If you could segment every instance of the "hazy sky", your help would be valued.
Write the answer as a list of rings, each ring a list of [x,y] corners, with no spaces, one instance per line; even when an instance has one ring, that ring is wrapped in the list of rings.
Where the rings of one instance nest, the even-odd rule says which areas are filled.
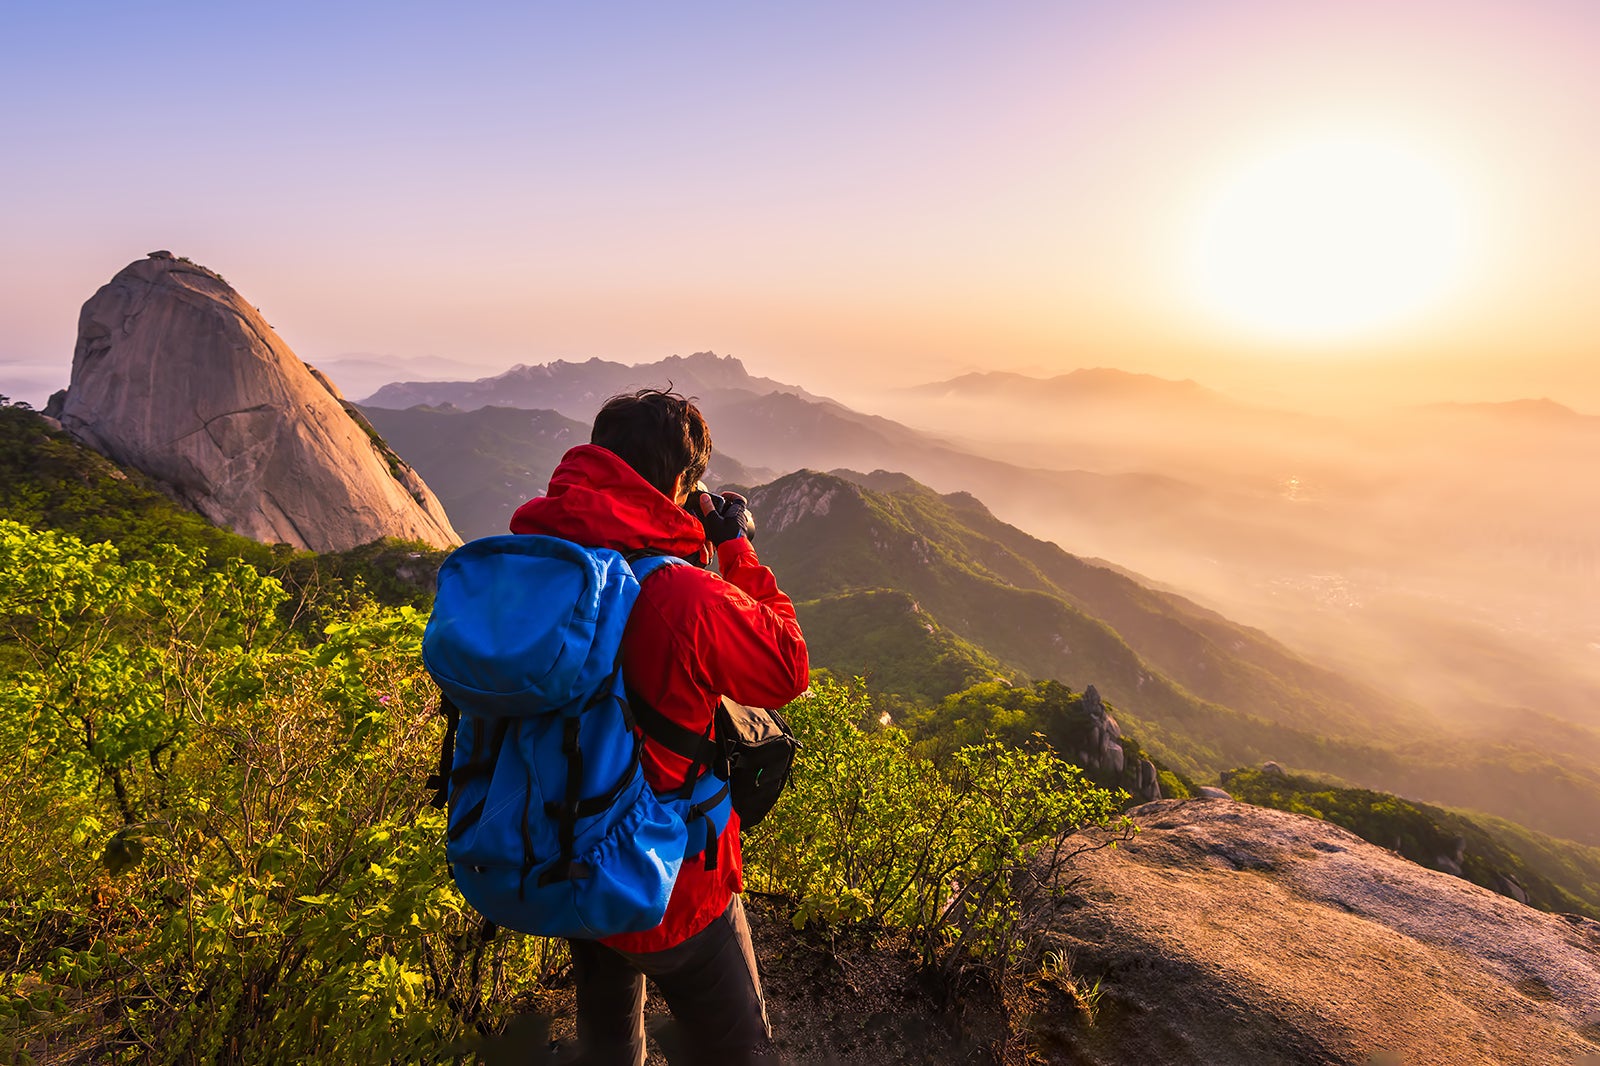
[[[162,247],[215,268],[260,308],[298,354],[315,363],[359,352],[498,365],[597,356],[636,362],[705,349],[740,355],[753,370],[835,394],[863,385],[934,380],[979,367],[1053,373],[1099,364],[1185,377],[1254,395],[1479,398],[1544,395],[1600,411],[1600,5],[1591,2],[1129,1],[1021,4],[342,4],[12,3],[0,7],[0,172],[6,254],[0,262],[0,390],[33,399],[66,379],[79,305],[126,262]],[[1353,285],[1349,301],[1303,308],[1276,281],[1321,269],[1316,293]]]

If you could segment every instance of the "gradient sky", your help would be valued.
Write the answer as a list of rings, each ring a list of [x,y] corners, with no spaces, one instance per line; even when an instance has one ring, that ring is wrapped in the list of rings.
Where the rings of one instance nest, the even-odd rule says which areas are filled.
[[[1487,399],[1542,395],[1600,412],[1600,4],[1585,2],[1134,0],[1116,3],[324,5],[13,3],[0,7],[0,189],[6,255],[0,261],[0,391],[34,400],[67,377],[79,305],[126,262],[163,247],[221,271],[309,362],[362,352],[496,365],[598,356],[632,362],[706,349],[739,355],[753,370],[834,394],[988,368],[1054,373],[1101,364],[1182,377],[1285,403],[1355,394],[1408,399]],[[1403,328],[1338,345],[1263,340],[1204,314],[1185,294],[1178,267],[1208,182],[1266,146],[1326,128],[1387,130],[1458,176],[1472,204],[1473,264],[1449,300]]]

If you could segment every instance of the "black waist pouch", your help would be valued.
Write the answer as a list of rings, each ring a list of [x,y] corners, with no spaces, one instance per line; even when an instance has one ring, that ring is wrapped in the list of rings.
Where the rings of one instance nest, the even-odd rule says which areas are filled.
[[[741,827],[754,827],[771,810],[788,781],[795,756],[801,746],[786,721],[777,711],[747,706],[724,697],[717,710],[715,732],[721,751],[721,765],[716,768],[718,775],[728,780],[733,807],[739,813]]]

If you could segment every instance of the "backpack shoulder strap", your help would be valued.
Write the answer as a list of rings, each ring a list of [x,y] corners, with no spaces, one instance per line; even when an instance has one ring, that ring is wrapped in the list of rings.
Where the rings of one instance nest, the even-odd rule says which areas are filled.
[[[623,554],[638,581],[642,584],[647,577],[665,567],[673,565],[696,565],[686,559],[661,550],[646,548]]]
[[[626,695],[632,716],[647,737],[662,747],[690,761],[691,765],[681,791],[686,795],[700,775],[701,768],[714,765],[719,750],[709,731],[703,735],[679,724],[666,716],[644,699],[631,685],[626,685]],[[641,584],[651,575],[671,565],[696,565],[680,557],[654,549],[641,549],[624,556]]]
[[[700,734],[672,720],[644,700],[632,686],[628,686],[626,691],[632,713],[639,726],[650,739],[669,751],[702,766],[714,765],[720,749],[708,733]]]

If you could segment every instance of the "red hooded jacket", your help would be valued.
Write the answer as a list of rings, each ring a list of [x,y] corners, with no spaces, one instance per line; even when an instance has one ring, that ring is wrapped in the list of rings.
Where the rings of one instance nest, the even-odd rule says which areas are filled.
[[[663,715],[696,732],[706,733],[721,695],[749,705],[777,708],[797,697],[808,685],[808,653],[790,599],[778,589],[773,573],[759,563],[750,542],[741,536],[725,543],[716,550],[721,576],[694,566],[662,568],[645,582],[623,635],[623,669],[628,682]],[[548,535],[623,552],[651,548],[692,559],[700,558],[705,543],[701,523],[647,482],[614,453],[593,444],[569,449],[551,478],[548,494],[528,501],[517,510],[510,523],[512,533]],[[608,937],[602,943],[629,952],[654,952],[678,945],[720,916],[743,885],[738,815],[734,812],[720,837],[716,869],[707,872],[699,858],[687,860],[680,870],[661,925],[651,930]],[[646,739],[641,753],[646,781],[661,792],[679,786],[689,768],[688,761]]]

